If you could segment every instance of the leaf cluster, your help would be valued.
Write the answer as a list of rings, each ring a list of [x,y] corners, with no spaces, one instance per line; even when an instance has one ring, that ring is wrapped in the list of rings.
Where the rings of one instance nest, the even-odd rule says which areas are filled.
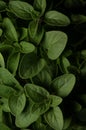
[[[0,0],[0,130],[63,130],[86,130],[86,9],[86,0],[57,0],[59,1],[51,0],[7,0]]]

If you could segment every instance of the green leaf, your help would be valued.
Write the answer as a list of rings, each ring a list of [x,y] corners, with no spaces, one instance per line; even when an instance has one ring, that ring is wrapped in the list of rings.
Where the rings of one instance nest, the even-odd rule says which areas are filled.
[[[18,17],[25,20],[31,20],[32,18],[33,13],[34,15],[34,7],[33,9],[32,5],[29,4],[29,3],[21,1],[10,1],[9,3],[9,7],[12,13],[13,13]]]
[[[3,123],[0,123],[0,130],[13,130],[7,126]]]
[[[83,65],[81,67],[81,75],[85,80],[86,78],[86,60]]]
[[[86,108],[82,108],[81,111],[78,112],[77,116],[80,121],[85,122],[86,122]]]
[[[19,83],[14,77],[7,69],[0,67],[0,84],[3,84],[7,86],[11,87],[16,90],[22,90],[22,88]]]
[[[3,21],[3,26],[5,33],[6,38],[10,40],[11,41],[16,42],[14,41],[18,41],[18,36],[15,28],[12,22],[9,18],[4,18]]]
[[[82,94],[80,95],[79,95],[78,99],[80,100],[81,104],[84,104],[82,105],[86,106],[86,94]]]
[[[44,14],[46,7],[46,0],[34,0],[34,8],[38,11],[40,12],[40,16],[42,16]]]
[[[49,97],[51,101],[51,107],[55,107],[59,105],[62,101],[62,98],[58,96],[54,95],[50,95],[50,97]]]
[[[72,120],[72,118],[70,117],[66,118],[64,120],[63,130],[67,130],[68,126],[69,127]]]
[[[72,101],[71,103],[71,107],[73,107],[72,110],[77,113],[78,112],[82,109],[82,107],[80,103],[76,101]]]
[[[37,85],[33,84],[26,84],[25,87],[25,91],[27,96],[31,98],[34,102],[38,102],[39,103],[47,99],[48,99],[49,95],[49,92],[45,89]]]
[[[15,90],[9,86],[5,85],[1,83],[0,84],[0,97],[10,98],[9,97],[10,95],[15,92]]]
[[[1,104],[2,102],[0,100],[0,123],[3,122],[3,117],[4,119],[3,112],[2,105]]]
[[[71,18],[74,24],[81,24],[85,22],[86,22],[86,16],[84,15],[78,14],[76,15],[72,15]]]
[[[36,103],[33,105],[32,112],[36,111],[41,115],[45,113],[47,110],[48,112],[48,110],[50,107],[50,100],[48,99],[44,101],[39,103]]]
[[[9,107],[10,109],[12,114],[15,116],[19,115],[23,110],[26,104],[26,98],[24,93],[14,94],[16,93],[12,94],[11,94],[9,98],[8,105],[9,103]]]
[[[43,44],[43,46],[47,53],[48,57],[52,60],[54,60],[58,58],[61,54],[65,48],[67,41],[67,36],[64,32],[58,31],[49,31],[45,33],[45,37],[42,44]]]
[[[20,53],[18,52],[12,52],[8,58],[7,63],[7,67],[10,72],[14,75],[16,75],[16,73],[18,66],[20,57]]]
[[[63,126],[63,117],[62,112],[59,107],[55,107],[57,108],[52,108],[47,112],[44,114],[44,117],[46,121],[49,125],[51,127],[55,130],[62,130]]]
[[[28,39],[28,29],[23,27],[21,28],[19,34],[20,32],[20,41],[27,39]]]
[[[2,35],[3,31],[0,27],[0,38]]]
[[[85,0],[81,0],[75,1],[77,0],[72,0],[68,1],[70,0],[65,0],[65,4],[64,2],[65,7],[69,9],[73,9],[74,10],[75,9],[76,11],[77,8],[82,7],[83,9],[84,1]]]
[[[5,11],[6,7],[6,3],[4,1],[0,1],[0,12],[1,12]]]
[[[69,73],[68,68],[71,64],[70,63],[68,59],[66,57],[62,56],[61,61],[59,62],[61,62],[60,66],[63,73]]]
[[[34,51],[35,50],[35,46],[34,45],[30,43],[25,41],[21,41],[20,44],[21,49],[21,53],[30,53]]]
[[[82,58],[85,59],[86,59],[86,50],[82,50],[81,53]]]
[[[62,75],[56,78],[52,81],[52,89],[54,89],[57,95],[62,96],[60,97],[65,97],[69,95],[74,87],[76,79],[74,75],[72,74],[65,74],[63,75]]]
[[[8,103],[8,99],[6,98],[1,98],[0,100],[2,104],[2,108],[4,112],[10,112],[9,106]],[[12,93],[11,92],[11,94],[12,94]]]
[[[33,104],[33,102],[29,102],[29,105],[27,107],[20,115],[16,116],[16,126],[20,128],[24,128],[28,127],[37,120],[40,116],[40,115],[44,113],[49,109],[50,103],[49,101],[45,101],[45,102],[37,104]]]
[[[44,33],[44,28],[37,22],[39,21],[31,21],[29,24],[28,30],[29,36],[32,42],[36,43],[37,45],[40,44],[41,41],[43,37]]]
[[[45,64],[45,60],[42,58],[37,57],[35,53],[30,53],[32,54],[28,54],[24,55],[20,63],[19,70],[19,74],[21,78],[26,79],[31,78],[35,76],[44,68]]]
[[[51,84],[52,78],[50,74],[47,69],[44,68],[37,76],[33,78],[34,82],[34,83],[44,86],[49,86]]]
[[[6,44],[1,44],[0,47],[0,52],[6,51],[9,52],[13,50],[13,46]]]
[[[70,20],[67,16],[60,12],[52,10],[53,11],[49,11],[45,13],[45,20],[46,24],[50,25],[51,26],[68,26],[70,24]]]
[[[0,52],[0,66],[4,68],[5,66],[4,58],[2,54]]]

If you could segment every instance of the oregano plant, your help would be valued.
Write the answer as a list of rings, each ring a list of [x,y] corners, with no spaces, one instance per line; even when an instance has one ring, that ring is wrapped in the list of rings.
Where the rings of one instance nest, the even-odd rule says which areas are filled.
[[[7,0],[0,0],[0,130],[86,130],[86,0],[57,0],[59,1],[51,0]]]

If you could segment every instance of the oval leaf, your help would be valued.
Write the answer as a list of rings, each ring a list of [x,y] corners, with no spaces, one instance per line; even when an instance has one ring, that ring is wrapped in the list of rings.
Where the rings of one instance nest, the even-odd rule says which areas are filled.
[[[71,65],[69,61],[66,57],[62,56],[61,60],[60,61],[61,63],[60,68],[63,73],[69,73],[68,68],[69,66],[70,68],[70,64]]]
[[[45,35],[44,42],[43,40],[43,45],[44,49],[46,49],[48,57],[52,60],[54,60],[58,58],[60,56],[64,49],[66,45],[67,41],[67,36],[64,32],[58,31],[48,31],[50,32],[46,32]]]
[[[0,12],[1,12],[5,11],[6,7],[6,3],[4,1],[0,1]]]
[[[10,72],[14,75],[15,75],[18,67],[20,57],[20,53],[18,52],[12,52],[12,55],[11,53],[7,61],[7,67]]]
[[[82,108],[81,111],[78,112],[77,116],[80,121],[85,122],[86,122],[86,108]]]
[[[58,96],[54,95],[50,95],[51,105],[51,107],[55,107],[59,105],[62,101],[62,98]]]
[[[37,85],[31,84],[26,84],[25,87],[25,91],[27,96],[31,98],[34,102],[38,102],[39,103],[47,99],[48,99],[49,95],[49,92],[45,89]]]
[[[28,127],[37,120],[40,116],[41,115],[47,111],[49,109],[50,103],[49,101],[45,101],[45,102],[38,104],[39,103],[33,104],[33,102],[29,102],[29,104],[23,112],[17,116],[16,117],[16,126],[18,126],[20,128],[24,128]]]
[[[19,83],[14,77],[7,69],[0,67],[0,80],[1,84],[3,84],[11,87],[15,89],[16,90],[21,90],[22,88]]]
[[[0,130],[13,130],[7,126],[3,123],[0,122]]]
[[[46,0],[34,0],[34,7],[36,10],[40,12],[40,16],[42,16],[45,11],[46,7]]]
[[[11,41],[16,42],[14,41],[18,41],[18,36],[15,28],[12,22],[9,18],[4,18],[3,21],[3,26],[5,30],[5,34],[6,38],[10,40]]]
[[[28,54],[24,56],[23,57],[20,64],[19,69],[19,74],[21,78],[26,79],[31,78],[35,76],[44,68],[45,64],[45,60],[41,58],[40,60],[39,57],[38,57],[33,53],[29,54]]]
[[[2,35],[3,31],[0,27],[0,38]]]
[[[53,108],[49,110],[49,111],[44,114],[44,117],[46,121],[49,125],[51,127],[55,130],[62,130],[63,126],[63,117],[62,112],[59,107],[55,107],[57,108]]]
[[[5,67],[5,64],[3,55],[0,53],[0,65],[1,67]]]
[[[21,53],[30,53],[34,51],[35,50],[35,46],[32,44],[28,42],[24,41],[22,41],[21,43],[20,41]]]
[[[20,93],[19,95],[13,94],[10,95],[8,103],[9,103],[9,107],[12,113],[12,114],[16,116],[22,112],[25,106],[26,102],[26,98],[24,93]]]
[[[29,4],[29,3],[21,1],[12,1],[9,3],[9,7],[12,13],[13,13],[18,17],[25,20],[31,20],[32,19],[32,15],[34,10],[32,6],[32,5]]]
[[[47,12],[46,12],[45,16],[45,20],[46,24],[47,24],[51,26],[68,26],[70,24],[70,20],[67,16],[60,12],[56,11],[49,11]]]
[[[31,41],[37,44],[41,44],[40,43],[43,37],[44,33],[44,28],[41,26],[40,25],[38,22],[39,21],[31,21],[28,28],[29,38],[30,36]]]
[[[15,92],[15,90],[9,86],[8,86],[1,84],[0,85],[0,97],[9,98],[10,95]]]
[[[52,81],[52,87],[55,91],[57,94],[58,95],[62,97],[64,97],[68,96],[74,87],[76,79],[74,75],[72,74],[65,74],[63,75],[58,77]]]

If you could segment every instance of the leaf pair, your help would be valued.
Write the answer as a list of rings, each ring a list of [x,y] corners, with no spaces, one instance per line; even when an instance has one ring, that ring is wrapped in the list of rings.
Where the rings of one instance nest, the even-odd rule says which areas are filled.
[[[40,86],[33,84],[26,84],[24,88],[25,88],[26,96],[30,98],[33,102],[37,103],[41,103],[48,100],[50,101],[50,107],[55,107],[59,105],[62,101],[62,98],[58,96],[52,95],[50,95],[48,91],[44,88]]]
[[[26,84],[24,88],[25,90],[26,96],[28,97],[29,101],[26,107],[23,112],[20,112],[22,113],[16,115],[16,125],[21,128],[27,127],[37,120],[40,116],[44,114],[45,119],[47,120],[49,124],[52,128],[56,129],[56,125],[58,129],[59,128],[62,128],[63,126],[63,119],[61,111],[57,105],[59,105],[62,101],[62,99],[61,98],[57,96],[49,95],[48,91],[41,87],[33,84]],[[54,116],[56,116],[57,123],[55,122],[53,121],[55,121]],[[12,111],[14,110],[13,108],[14,104],[12,107]],[[49,111],[50,106],[53,107],[53,109],[52,107]],[[52,118],[51,114],[52,113],[52,115],[55,114]],[[48,113],[51,116],[49,117],[48,118]],[[61,126],[59,126],[59,123],[61,123]],[[53,113],[53,111],[54,109],[55,110],[54,112],[56,113]],[[49,122],[53,123],[51,124],[51,126]],[[9,102],[11,100],[12,102],[13,98],[12,101],[10,98]],[[46,113],[46,114],[43,113],[47,112]],[[58,119],[60,118],[61,120]],[[57,116],[56,114],[57,112]],[[22,99],[21,100],[22,102]],[[51,111],[52,109],[52,112]]]

